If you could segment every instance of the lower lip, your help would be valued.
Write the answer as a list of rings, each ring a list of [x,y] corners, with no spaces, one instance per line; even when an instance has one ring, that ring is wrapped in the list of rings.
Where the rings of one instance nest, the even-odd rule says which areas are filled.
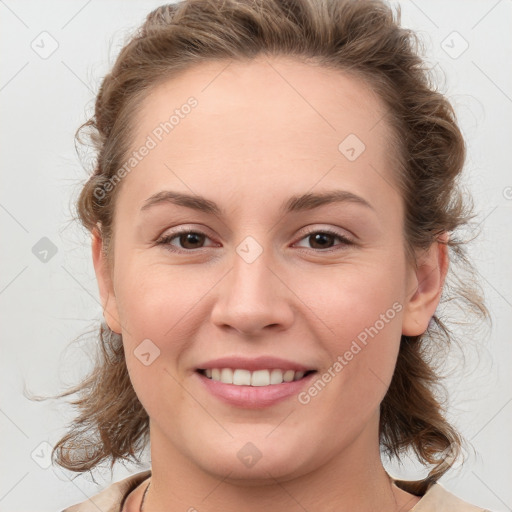
[[[294,396],[298,395],[302,388],[308,385],[315,373],[310,374],[300,380],[265,386],[255,386],[226,384],[206,377],[198,372],[194,372],[195,375],[210,393],[226,403],[237,407],[255,409],[261,409],[271,406]]]

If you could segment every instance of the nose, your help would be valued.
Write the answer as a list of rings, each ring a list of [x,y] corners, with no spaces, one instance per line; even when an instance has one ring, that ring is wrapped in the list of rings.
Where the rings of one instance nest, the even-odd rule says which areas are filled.
[[[294,295],[286,279],[270,266],[265,251],[255,261],[249,263],[235,253],[232,269],[219,284],[217,291],[217,298],[212,310],[211,319],[216,326],[225,330],[230,329],[246,335],[255,336],[266,333],[271,329],[276,332],[288,329],[293,322],[294,316],[292,302]]]

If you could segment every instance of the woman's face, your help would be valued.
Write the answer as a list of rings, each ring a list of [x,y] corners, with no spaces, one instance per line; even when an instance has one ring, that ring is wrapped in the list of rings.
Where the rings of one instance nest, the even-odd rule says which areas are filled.
[[[411,335],[423,333],[435,308],[438,290],[406,263],[403,233],[403,206],[394,175],[384,108],[363,83],[342,73],[283,58],[246,63],[226,62],[203,64],[159,85],[146,97],[134,120],[135,136],[116,203],[114,241],[114,269],[110,282],[95,239],[94,259],[107,321],[113,330],[122,333],[128,370],[136,393],[151,419],[152,466],[181,458],[211,475],[230,475],[230,479],[292,478],[351,454],[359,461],[378,456],[378,411],[393,374],[402,333]],[[178,236],[183,229],[195,234]]]

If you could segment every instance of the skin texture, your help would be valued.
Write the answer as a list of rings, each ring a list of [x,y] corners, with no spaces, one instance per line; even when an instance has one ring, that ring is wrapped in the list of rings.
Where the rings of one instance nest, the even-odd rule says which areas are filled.
[[[139,148],[153,130],[192,95],[199,103],[121,182],[115,215],[113,275],[109,273],[101,251],[101,239],[95,230],[92,240],[93,259],[105,316],[111,329],[122,334],[131,382],[150,419],[152,479],[143,510],[260,511],[343,511],[410,510],[419,499],[392,485],[381,463],[378,439],[379,405],[385,395],[395,367],[401,334],[416,335],[425,331],[439,301],[448,263],[445,245],[434,243],[428,252],[418,253],[417,269],[406,261],[403,234],[403,205],[391,167],[383,105],[364,83],[343,73],[281,57],[255,59],[249,63],[223,62],[203,64],[159,85],[145,99],[136,118],[133,150]],[[203,389],[194,370],[201,362],[228,355],[281,357],[326,372],[365,328],[371,326],[397,302],[402,308],[307,405],[294,397],[262,410],[243,409],[223,403]],[[344,189],[364,198],[372,208],[349,201],[284,215],[279,206],[294,194]],[[147,197],[164,189],[197,194],[216,202],[224,211],[222,218],[168,202],[139,211]],[[207,235],[189,243],[173,238],[174,253],[154,241],[182,226]],[[357,159],[350,162],[337,147],[352,132],[367,146]],[[235,250],[248,235],[254,238],[264,251],[249,264]],[[161,351],[149,366],[143,365],[133,352],[147,338]],[[236,453],[250,441],[262,455],[252,468],[242,464]],[[320,232],[329,228],[354,241],[349,245],[333,236],[319,246],[305,228]],[[146,481],[127,500],[127,510],[138,510]]]

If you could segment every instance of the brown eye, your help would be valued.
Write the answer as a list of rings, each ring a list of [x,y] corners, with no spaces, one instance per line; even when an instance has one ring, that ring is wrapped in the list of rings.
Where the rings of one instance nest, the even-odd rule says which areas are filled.
[[[314,248],[321,249],[330,248],[336,237],[330,234],[324,233],[316,233],[308,236],[309,241],[313,249]]]
[[[188,252],[205,247],[204,244],[209,237],[205,234],[201,232],[188,230],[183,230],[176,232],[167,234],[159,239],[156,243],[158,245],[163,245],[171,251],[178,252]]]
[[[329,253],[329,249],[336,250],[335,239],[341,241],[339,249],[342,249],[349,245],[353,245],[352,241],[346,237],[336,232],[328,230],[320,230],[316,231],[312,231],[300,240],[307,240],[310,248],[322,252],[322,249]]]
[[[179,241],[182,248],[189,249],[196,249],[198,244],[204,243],[205,235],[200,233],[192,232],[179,235]]]

